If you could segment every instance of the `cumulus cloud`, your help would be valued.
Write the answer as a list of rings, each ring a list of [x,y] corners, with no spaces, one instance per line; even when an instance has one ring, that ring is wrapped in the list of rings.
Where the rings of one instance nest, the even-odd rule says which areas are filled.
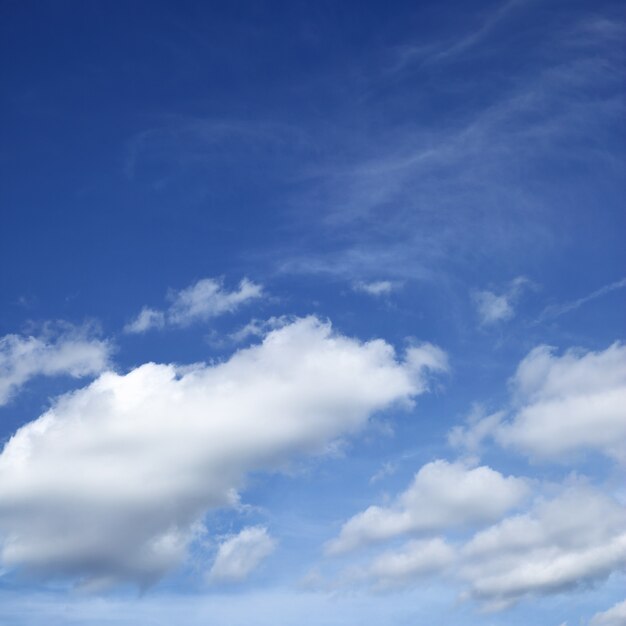
[[[626,567],[626,510],[614,500],[586,486],[574,485],[552,500],[538,502],[530,512],[508,518],[476,535],[462,548],[459,576],[470,585],[467,595],[484,603],[490,609],[502,609],[515,603],[527,596],[549,594],[591,584],[607,578],[612,572]]]
[[[208,577],[210,583],[234,583],[243,581],[274,551],[276,544],[275,540],[270,536],[266,528],[256,526],[245,528],[238,534],[229,538],[220,544]]]
[[[503,610],[527,598],[564,592],[580,587],[587,587],[600,582],[615,572],[626,569],[626,509],[614,499],[582,483],[573,483],[551,499],[538,498],[526,512],[507,517],[478,532],[467,541],[450,543],[444,537],[434,537],[419,541],[411,541],[398,548],[385,552],[357,570],[348,581],[353,582],[364,579],[375,587],[382,588],[415,584],[424,577],[443,576],[452,583],[462,585],[461,599],[473,599],[489,611]],[[610,619],[621,615],[622,606],[618,605],[606,613],[606,624],[621,623]],[[604,624],[605,613],[595,617],[598,625]]]
[[[626,462],[626,346],[616,343],[602,351],[592,352],[571,349],[559,357],[553,348],[546,346],[536,347],[523,359],[511,381],[512,395],[509,410],[481,418],[473,415],[466,426],[457,426],[448,436],[451,443],[474,453],[485,438],[491,437],[504,446],[514,447],[535,458],[547,460],[565,460],[578,453],[595,450],[621,462]]]
[[[6,404],[19,389],[35,376],[56,376],[65,375],[77,378],[98,374],[108,366],[111,348],[107,342],[98,338],[95,327],[89,324],[78,328],[68,324],[46,325],[39,336],[10,334],[0,338],[0,406]]]
[[[371,296],[378,297],[390,294],[393,290],[397,288],[397,285],[390,281],[386,280],[379,281],[367,282],[360,281],[353,284],[354,291],[364,293]]]
[[[409,541],[400,551],[391,551],[385,552],[374,560],[366,571],[368,577],[374,580],[377,587],[384,588],[402,586],[414,581],[416,578],[420,578],[441,573],[455,561],[455,550],[442,539],[438,537],[432,539],[420,541]]]
[[[372,414],[396,403],[407,403],[428,388],[428,373],[444,368],[442,363],[433,362],[433,348],[410,347],[404,360],[398,360],[392,347],[381,340],[362,343],[333,332],[330,325],[310,316],[269,333],[261,344],[239,351],[223,363],[182,367],[147,363],[123,375],[107,371],[85,388],[61,397],[49,411],[17,431],[0,454],[0,564],[6,568],[19,568],[39,575],[72,577],[88,585],[105,585],[128,581],[148,586],[184,558],[189,543],[203,531],[199,523],[208,509],[235,503],[249,471],[278,470],[295,454],[322,453],[333,440],[362,428]]]
[[[590,626],[624,626],[626,623],[626,599],[606,611],[598,613],[593,617],[590,623]]]
[[[142,333],[152,329],[162,328],[166,325],[184,327],[199,321],[205,321],[228,313],[232,313],[249,301],[262,297],[263,291],[261,286],[245,278],[241,280],[237,289],[232,291],[225,290],[221,281],[211,278],[205,278],[180,291],[172,291],[167,295],[171,303],[166,311],[144,307],[139,314],[124,327],[126,333]]]
[[[493,521],[520,503],[527,494],[528,489],[524,480],[513,477],[506,477],[486,466],[470,468],[442,460],[438,460],[423,466],[415,476],[409,488],[397,497],[391,506],[383,507],[374,505],[352,517],[343,526],[338,537],[328,542],[326,549],[329,554],[340,554],[374,542],[386,540],[405,533],[423,533]]]
[[[502,424],[495,433],[499,442],[516,447],[533,456],[548,459],[563,458],[575,453],[587,450],[596,450],[621,461],[626,461],[626,346],[617,343],[602,351],[594,352],[569,351],[558,357],[551,347],[541,346],[533,350],[520,364],[512,381],[515,402],[518,406],[510,422]]]
[[[510,283],[505,292],[498,294],[488,290],[480,290],[473,293],[473,300],[482,325],[490,325],[513,318],[515,314],[515,306],[521,294],[530,281],[524,277],[518,277]]]

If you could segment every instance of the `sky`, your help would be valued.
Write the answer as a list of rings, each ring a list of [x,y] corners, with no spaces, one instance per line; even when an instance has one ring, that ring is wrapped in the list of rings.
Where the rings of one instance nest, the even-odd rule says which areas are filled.
[[[322,625],[615,626],[626,625],[626,324],[624,45],[626,19],[620,2],[565,0],[367,2],[1,1],[0,8],[1,81],[0,210],[0,625],[39,626],[306,624]]]

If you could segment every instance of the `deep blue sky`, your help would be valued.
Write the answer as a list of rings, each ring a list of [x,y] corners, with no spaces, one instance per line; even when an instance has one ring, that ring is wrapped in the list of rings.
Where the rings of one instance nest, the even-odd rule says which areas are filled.
[[[625,558],[604,575],[522,595],[520,603],[488,616],[480,612],[481,598],[455,605],[464,584],[436,576],[414,580],[391,596],[344,573],[342,562],[324,555],[324,544],[338,534],[343,523],[372,504],[392,503],[422,466],[437,459],[489,467],[533,482],[533,498],[551,497],[578,476],[623,507],[624,493],[615,483],[624,463],[611,447],[597,443],[537,461],[537,449],[509,443],[497,426],[478,449],[458,450],[447,439],[452,428],[499,411],[512,424],[538,397],[511,380],[520,364],[537,345],[554,346],[552,368],[574,398],[574,407],[607,405],[625,389],[623,355],[612,362],[608,347],[624,339],[626,198],[624,88],[624,11],[619,1],[516,0],[492,2],[16,2],[0,2],[1,113],[0,172],[0,438],[5,442],[23,425],[37,419],[63,393],[84,387],[108,367],[122,375],[147,362],[186,364],[223,362],[272,330],[309,314],[331,322],[338,333],[362,341],[381,338],[402,352],[407,345],[431,342],[447,354],[448,366],[413,407],[390,405],[371,412],[369,426],[337,433],[343,443],[320,456],[298,450],[289,470],[245,465],[245,484],[236,484],[244,509],[207,503],[201,507],[209,537],[222,537],[250,526],[263,527],[277,543],[261,568],[233,587],[206,584],[215,549],[189,545],[190,558],[170,571],[140,601],[123,585],[77,597],[71,586],[88,572],[29,570],[0,553],[0,624],[157,623],[189,593],[202,623],[247,623],[242,601],[271,620],[291,602],[306,614],[319,611],[319,623],[414,623],[425,617],[442,624],[611,623],[588,620],[619,601]],[[245,277],[263,292],[221,310],[176,317],[182,291],[212,280],[220,298],[236,292]],[[75,338],[107,354],[78,373],[65,363],[43,366],[46,355]],[[601,401],[566,368],[579,366],[602,387],[615,371],[615,396]],[[15,504],[0,504],[0,544],[9,545]],[[144,306],[153,311],[153,328],[128,330]],[[623,445],[625,414],[611,408],[617,445]],[[477,530],[440,532],[457,548]],[[34,358],[23,356],[28,336],[42,343]],[[258,334],[232,336],[254,319]],[[346,568],[387,549],[378,544]],[[518,514],[541,515],[533,499]],[[315,571],[315,584],[305,592],[299,582]],[[26,605],[37,608],[29,618],[17,618]],[[310,623],[288,614],[286,623]],[[396,537],[387,548],[402,548]]]

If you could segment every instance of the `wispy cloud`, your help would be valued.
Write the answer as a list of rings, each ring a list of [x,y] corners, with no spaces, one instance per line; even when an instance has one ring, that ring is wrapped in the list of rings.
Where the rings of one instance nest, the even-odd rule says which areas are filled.
[[[524,289],[530,286],[531,282],[525,277],[520,276],[516,278],[510,283],[505,291],[500,293],[496,293],[488,290],[480,290],[473,292],[472,297],[479,317],[482,325],[488,326],[511,319],[515,316],[515,306]]]
[[[606,285],[594,291],[587,295],[570,302],[562,304],[549,305],[543,310],[535,322],[539,323],[548,319],[553,319],[577,309],[589,302],[620,289],[626,288],[626,277],[620,280]]]
[[[167,295],[172,304],[165,311],[144,307],[137,316],[124,327],[124,332],[132,334],[142,333],[152,329],[161,329],[167,325],[185,327],[195,322],[208,320],[228,313],[232,313],[249,301],[261,298],[264,294],[262,286],[245,278],[241,280],[237,289],[232,291],[225,290],[221,280],[205,278],[180,291],[172,291]]]

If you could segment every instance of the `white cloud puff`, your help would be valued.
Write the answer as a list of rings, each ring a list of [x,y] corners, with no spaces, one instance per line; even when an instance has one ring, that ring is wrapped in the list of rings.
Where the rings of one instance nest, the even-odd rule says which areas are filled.
[[[473,300],[482,325],[491,325],[514,318],[515,312],[515,306],[523,290],[530,282],[526,277],[518,277],[510,283],[508,288],[504,293],[498,294],[488,290],[477,291],[473,293]]]
[[[586,486],[572,486],[551,501],[539,501],[530,512],[509,518],[477,534],[462,548],[459,574],[469,585],[469,596],[482,602],[490,609],[501,609],[517,602],[526,596],[548,594],[588,585],[608,577],[612,572],[626,567],[626,510],[614,500]]]
[[[516,448],[534,458],[552,461],[570,460],[574,455],[590,451],[599,452],[621,462],[626,462],[626,346],[616,342],[603,351],[593,352],[570,350],[559,356],[549,346],[540,346],[534,349],[523,359],[511,381],[512,396],[509,409],[482,418],[474,413],[470,417],[468,425],[454,427],[449,436],[450,444],[465,448],[469,452],[476,452],[488,436],[504,446]]]
[[[498,519],[507,511],[519,504],[527,494],[528,489],[524,480],[513,477],[506,477],[486,466],[471,468],[439,460],[423,466],[415,476],[409,488],[397,497],[392,505],[387,507],[372,506],[354,516],[344,524],[338,537],[330,541],[326,547],[328,554],[341,554],[370,543],[386,540],[401,534],[435,532],[445,529],[488,522]]]
[[[386,280],[379,280],[381,281],[366,282],[360,281],[353,284],[354,291],[360,292],[375,297],[379,297],[389,295],[393,290],[397,288],[397,285],[390,281]]]
[[[565,458],[580,451],[595,450],[621,461],[626,461],[626,346],[616,343],[603,351],[586,353],[572,349],[561,356],[555,355],[553,349],[546,346],[535,348],[520,364],[512,381],[516,409],[510,422],[502,424],[496,431],[496,437],[502,444],[514,446],[535,457],[547,459]]]
[[[159,329],[164,327],[166,322],[165,314],[161,311],[153,309],[148,307],[144,307],[137,316],[130,322],[124,326],[124,332],[131,334],[139,334],[152,329]]]
[[[256,526],[245,528],[236,535],[227,539],[219,545],[215,559],[208,576],[209,582],[214,583],[234,583],[243,581],[274,551],[276,544],[275,540],[270,536],[266,528]]]
[[[626,599],[606,611],[598,613],[593,617],[590,623],[590,626],[624,626],[626,623]]]
[[[147,586],[182,560],[206,510],[234,503],[248,471],[277,470],[295,454],[321,452],[334,439],[362,428],[371,414],[399,402],[407,402],[427,388],[426,372],[444,368],[442,363],[433,363],[432,348],[422,357],[419,346],[409,349],[405,361],[397,361],[393,348],[380,339],[364,343],[333,333],[330,325],[309,316],[269,333],[261,344],[237,352],[225,363],[179,368],[173,365],[145,364],[122,376],[108,371],[85,388],[60,398],[50,411],[19,429],[6,445],[0,457],[0,564],[47,576],[67,576],[95,586],[130,581]]]
[[[0,406],[6,404],[17,391],[30,380],[37,376],[53,376],[66,375],[77,378],[98,374],[108,366],[111,349],[110,345],[97,337],[94,327],[90,325],[75,327],[68,324],[48,325],[39,336],[10,334],[0,338]]]
[[[205,278],[180,291],[172,291],[167,295],[172,305],[165,311],[144,307],[139,314],[123,328],[126,333],[142,333],[152,329],[158,329],[168,325],[184,327],[199,321],[205,321],[235,311],[245,303],[262,297],[263,293],[262,287],[246,278],[241,280],[237,289],[232,291],[226,290],[220,280],[209,278]]]
[[[420,541],[411,541],[404,545],[402,550],[385,552],[376,558],[366,570],[367,576],[375,581],[375,586],[381,588],[399,587],[412,582],[416,579],[441,573],[454,562],[456,557],[455,550],[442,539],[438,537],[432,539]]]

